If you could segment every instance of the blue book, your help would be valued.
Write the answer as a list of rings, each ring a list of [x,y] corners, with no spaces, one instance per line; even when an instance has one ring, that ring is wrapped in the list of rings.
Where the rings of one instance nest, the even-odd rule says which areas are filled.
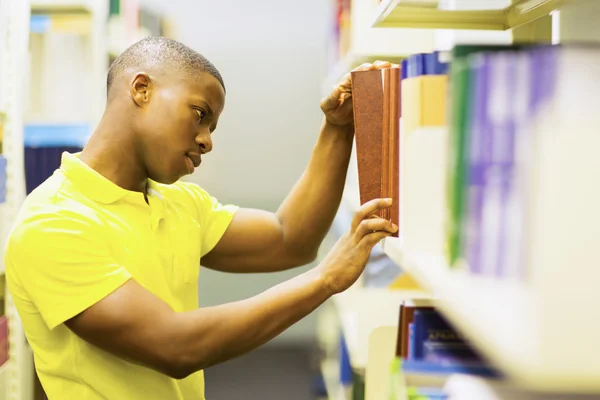
[[[408,76],[408,59],[403,59],[401,62],[401,80],[403,80],[407,78]]]
[[[414,340],[410,342],[414,347],[413,359],[420,360],[424,358],[424,344],[426,341],[433,342],[462,342],[462,340],[458,335],[441,316],[437,311],[417,310],[414,313],[413,325],[414,323]]]
[[[407,76],[408,78],[420,76],[425,75],[426,54],[418,53],[420,54],[414,54],[408,57],[407,66]]]
[[[435,52],[424,55],[424,59],[425,63],[424,68],[424,75],[446,75],[448,72],[448,63],[441,62],[439,56],[439,52],[435,50]]]

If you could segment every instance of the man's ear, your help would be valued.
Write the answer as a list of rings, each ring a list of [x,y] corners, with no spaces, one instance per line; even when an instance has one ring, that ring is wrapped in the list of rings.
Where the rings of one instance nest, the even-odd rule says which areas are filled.
[[[152,82],[148,74],[144,72],[139,72],[134,75],[130,84],[130,94],[132,99],[138,107],[142,107],[147,104],[150,98],[151,86]]]

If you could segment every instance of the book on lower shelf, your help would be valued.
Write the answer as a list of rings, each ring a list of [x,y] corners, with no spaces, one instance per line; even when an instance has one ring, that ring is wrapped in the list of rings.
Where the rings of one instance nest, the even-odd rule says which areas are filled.
[[[400,322],[398,330],[396,357],[390,368],[390,399],[445,399],[446,395],[443,390],[445,382],[451,375],[462,374],[481,376],[492,378],[499,378],[501,374],[494,369],[479,355],[471,344],[459,334],[443,316],[431,306],[420,306],[411,301],[407,301],[402,304],[400,311]]]

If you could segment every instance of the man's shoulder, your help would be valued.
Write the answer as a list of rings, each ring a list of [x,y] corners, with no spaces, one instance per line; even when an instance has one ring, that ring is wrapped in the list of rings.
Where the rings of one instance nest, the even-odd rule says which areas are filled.
[[[83,224],[90,226],[102,224],[101,219],[94,211],[93,207],[85,201],[85,197],[79,194],[70,187],[63,174],[57,171],[53,175],[34,190],[27,196],[18,214],[8,241],[8,247],[25,239],[27,243],[35,238],[42,240],[44,235],[48,230],[61,229],[61,226]]]

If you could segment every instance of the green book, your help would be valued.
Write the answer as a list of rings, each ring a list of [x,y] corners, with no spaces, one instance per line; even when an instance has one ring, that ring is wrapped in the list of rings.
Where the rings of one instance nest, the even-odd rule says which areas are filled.
[[[120,13],[120,0],[110,0],[109,7],[109,15],[119,15]]]

